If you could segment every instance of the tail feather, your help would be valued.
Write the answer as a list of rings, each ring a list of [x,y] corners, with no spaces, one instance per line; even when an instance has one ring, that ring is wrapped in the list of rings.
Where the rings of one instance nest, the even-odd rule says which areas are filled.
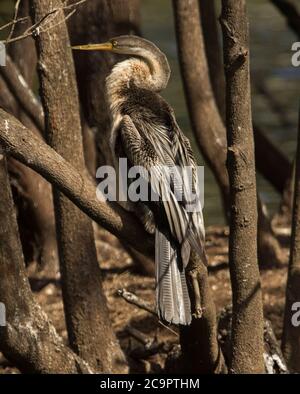
[[[157,281],[156,290],[157,306],[158,314],[161,319],[170,323],[177,324],[187,325],[191,323],[191,307],[186,280],[184,267],[180,267],[178,255],[176,248],[171,243],[165,234],[156,229],[156,277]]]

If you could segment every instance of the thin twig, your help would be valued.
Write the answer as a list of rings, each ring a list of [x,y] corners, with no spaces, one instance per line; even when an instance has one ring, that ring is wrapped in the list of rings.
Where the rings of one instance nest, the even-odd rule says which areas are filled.
[[[17,22],[17,17],[19,9],[20,1],[22,0],[17,0],[15,6],[14,16],[12,26],[11,24],[11,29],[7,39],[8,39],[8,40],[12,38],[15,28],[15,26]]]
[[[157,317],[158,317],[157,313],[154,307],[134,294],[124,289],[119,289],[118,291],[118,295],[122,297],[125,301],[140,308],[141,309],[146,311]],[[165,324],[161,321],[159,319],[159,324],[160,324],[169,331],[173,333],[174,335],[178,336],[178,333]]]
[[[29,16],[24,16],[26,17],[22,17],[16,20],[11,21],[7,23],[4,25],[0,26],[0,31],[5,29],[11,26],[11,25],[16,24],[27,21],[29,18]]]
[[[129,303],[138,307],[152,314],[157,317],[157,314],[154,307],[145,301],[138,297],[134,294],[124,289],[119,289],[118,291],[118,295],[122,297],[123,299]]]
[[[25,127],[14,117],[0,108],[0,145],[11,155],[40,174],[54,185],[91,218],[113,234],[127,242],[140,252],[152,257],[154,248],[154,239],[145,230],[139,221],[130,213],[121,207],[116,203],[106,201],[97,197],[95,190],[95,183],[85,172],[79,171],[64,159],[54,150],[49,147],[42,139],[37,137],[34,133]]]
[[[48,26],[50,22],[55,18],[58,12],[71,9],[89,0],[80,0],[78,2],[58,8],[55,8],[45,15],[38,21],[29,27],[19,36],[11,38],[9,35],[5,41],[4,39],[5,44],[8,44],[19,41],[31,36],[38,35],[41,33],[44,33],[52,29],[62,23],[66,21],[75,13],[77,9],[72,10],[68,15],[57,23],[53,25]],[[14,25],[14,21],[10,23]]]
[[[127,326],[126,329],[127,332],[134,338],[143,345],[148,351],[153,345],[153,344],[157,342],[155,338],[150,338],[148,337],[143,333],[135,328],[131,326]]]

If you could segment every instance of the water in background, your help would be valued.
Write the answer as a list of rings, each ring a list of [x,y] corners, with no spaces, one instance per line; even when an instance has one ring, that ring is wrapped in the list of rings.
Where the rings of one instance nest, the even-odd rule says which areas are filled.
[[[264,97],[252,89],[252,103],[253,117],[256,123],[263,127],[274,143],[292,160],[295,153],[297,129],[297,117],[299,101],[300,75],[300,68],[291,67],[291,47],[293,42],[297,41],[296,37],[287,27],[284,19],[271,3],[267,0],[252,0],[247,2],[250,25],[251,49],[251,68],[252,78],[262,77],[266,85],[282,106],[290,123],[290,127],[282,127],[276,115],[271,111],[267,101]],[[172,76],[168,87],[164,93],[165,97],[174,109],[180,126],[190,138],[197,156],[199,165],[204,163],[193,138],[187,113],[182,85],[179,72],[171,1],[147,0],[142,0],[142,29],[145,37],[153,41],[167,54],[172,70]],[[209,168],[205,165],[205,201],[204,214],[206,225],[219,224],[224,221],[218,187]],[[280,196],[274,190],[262,177],[258,175],[258,188],[261,196],[271,212],[275,211],[278,206]]]
[[[253,88],[253,97],[252,104],[254,121],[263,127],[274,143],[292,160],[295,153],[297,128],[297,117],[299,101],[300,73],[300,67],[296,68],[291,66],[291,45],[297,39],[287,26],[284,19],[269,0],[252,0],[247,2],[250,23],[251,45],[251,71],[253,80],[262,77],[267,86],[284,110],[291,126],[287,127],[281,126],[277,116],[271,110],[266,99]],[[200,165],[205,164],[198,150],[192,134],[187,113],[177,59],[176,43],[173,23],[172,0],[141,0],[142,18],[142,30],[145,37],[153,41],[167,54],[172,70],[172,76],[168,87],[163,94],[175,110],[178,121],[181,127],[191,140]],[[205,165],[205,200],[204,217],[207,225],[224,223],[218,187],[209,168]],[[262,177],[258,175],[258,188],[263,200],[267,205],[271,213],[278,207],[279,196],[274,190]],[[0,13],[5,12],[4,18],[0,18],[0,26],[11,19],[13,0],[0,0]],[[293,0],[295,4],[299,5],[299,0]],[[220,8],[220,1],[216,2]]]

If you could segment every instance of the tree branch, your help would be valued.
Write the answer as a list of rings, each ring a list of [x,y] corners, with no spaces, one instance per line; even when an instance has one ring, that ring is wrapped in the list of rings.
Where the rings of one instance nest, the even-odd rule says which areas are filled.
[[[20,72],[15,64],[12,60],[8,54],[6,60],[6,67],[0,67],[0,74],[4,79],[13,95],[19,103],[21,107],[33,122],[42,135],[44,134],[44,116],[43,109],[41,105]]]
[[[245,0],[223,0],[221,17],[224,43],[224,58],[226,81],[226,114],[228,151],[227,164],[230,182],[231,201],[230,224],[229,259],[233,298],[233,310],[231,356],[230,365],[232,373],[264,373],[263,351],[263,311],[259,272],[257,258],[257,203],[253,133],[251,113],[251,104],[249,62],[248,24]]]
[[[18,121],[11,115],[0,109],[0,143],[3,147],[8,155],[11,155],[40,174],[68,197],[75,204],[84,212],[103,227],[119,238],[123,239],[139,251],[153,258],[154,244],[154,239],[144,229],[140,222],[131,214],[126,211],[117,204],[104,202],[99,200],[96,195],[96,188],[94,183],[86,172],[78,171],[43,141]]]
[[[4,156],[0,153],[0,213],[1,217],[0,226],[0,300],[5,304],[7,325],[4,327],[0,326],[0,349],[4,354],[6,358],[11,360],[21,371],[33,373],[92,373],[92,369],[81,359],[65,346],[51,323],[34,298],[27,278],[18,231],[14,206]]]
[[[224,68],[222,58],[221,46],[219,40],[217,18],[215,7],[214,0],[199,0],[201,19],[205,49],[208,65],[211,84],[221,117],[225,123],[225,87]],[[291,172],[291,165],[289,161],[286,157],[265,135],[263,130],[258,125],[254,125],[256,165],[258,170],[273,186],[277,191],[282,192],[289,177]],[[266,95],[270,103],[273,110],[277,113],[286,128],[288,121],[284,112],[279,104],[268,91],[261,78],[258,82],[256,79],[257,90]],[[219,130],[226,133],[225,128]],[[277,168],[274,170],[274,165]]]
[[[144,310],[152,314],[157,317],[158,316],[156,311],[155,308],[148,303],[146,302],[142,299],[138,297],[134,294],[125,290],[126,289],[119,289],[118,291],[118,295],[124,299],[127,302],[138,307],[139,308]]]
[[[286,18],[287,19],[287,23],[297,36],[299,39],[300,37],[300,15],[295,5],[290,2],[291,1],[285,0],[271,0],[271,1],[281,12]]]
[[[197,0],[192,0],[188,2],[181,0],[173,0],[176,33],[179,59],[187,104],[194,133],[200,150],[205,160],[209,165],[213,172],[221,191],[225,213],[228,213],[229,183],[225,165],[226,161],[226,131],[218,109],[211,83],[209,77],[208,63],[206,59],[205,48],[202,30],[200,24],[200,13]]]
[[[38,36],[40,33],[49,31],[49,30],[54,28],[68,20],[76,11],[77,6],[89,0],[79,0],[72,4],[60,7],[56,7],[46,14],[32,25],[25,30],[21,35],[14,37],[11,36],[11,33],[4,41],[6,45],[25,39],[25,38]],[[51,23],[61,11],[69,10],[73,8],[76,9],[71,10],[68,15],[64,16],[61,20],[56,23],[51,25]],[[10,25],[14,26],[18,23],[29,18],[25,17],[15,20],[15,19],[11,22],[5,25],[0,27],[0,30],[4,29],[10,26]]]
[[[97,370],[101,372],[127,372],[126,360],[112,328],[102,286],[101,275],[97,259],[92,221],[65,196],[54,187],[54,202],[63,297],[65,314],[70,345],[73,349],[78,354]],[[46,119],[46,138],[51,147],[79,171],[85,171],[79,102],[71,47],[63,10],[65,9],[61,0],[32,0],[33,17],[34,21],[43,20],[47,15],[52,14],[52,18],[48,20],[49,31],[43,31],[35,37],[37,45],[39,68],[40,92]]]
[[[290,255],[286,293],[286,299],[284,319],[284,323],[282,345],[283,353],[291,372],[298,373],[300,372],[300,328],[292,324],[293,304],[300,301],[300,230],[300,110],[299,112],[298,137],[296,160],[296,169],[294,189],[294,198],[292,222],[292,229],[290,249]]]

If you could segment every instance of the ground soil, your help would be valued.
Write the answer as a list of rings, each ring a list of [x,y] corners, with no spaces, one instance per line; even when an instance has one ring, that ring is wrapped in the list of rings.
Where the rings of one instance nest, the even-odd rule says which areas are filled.
[[[161,324],[155,316],[133,305],[129,304],[118,295],[118,290],[123,288],[135,294],[149,303],[154,304],[155,296],[155,287],[154,278],[147,277],[138,273],[135,264],[113,236],[102,230],[96,229],[99,261],[102,271],[105,292],[114,329],[124,351],[130,360],[131,372],[161,372],[169,351],[178,345],[178,335],[176,327],[167,327]],[[206,244],[209,260],[209,279],[214,299],[218,313],[231,303],[231,295],[228,265],[228,227],[210,227],[207,231]],[[288,247],[283,247],[284,263],[274,266],[270,264],[262,266],[261,274],[265,315],[272,323],[277,339],[281,337],[288,254]],[[33,264],[28,269],[31,285],[37,300],[46,312],[61,336],[67,341],[66,330],[64,322],[59,273],[54,277],[49,278],[41,273],[37,273],[35,268]],[[147,344],[153,340],[162,346],[152,346],[160,351],[150,355],[142,343],[134,338],[132,334],[128,332],[128,327],[135,328]],[[20,373],[17,369],[0,354],[0,373]]]

